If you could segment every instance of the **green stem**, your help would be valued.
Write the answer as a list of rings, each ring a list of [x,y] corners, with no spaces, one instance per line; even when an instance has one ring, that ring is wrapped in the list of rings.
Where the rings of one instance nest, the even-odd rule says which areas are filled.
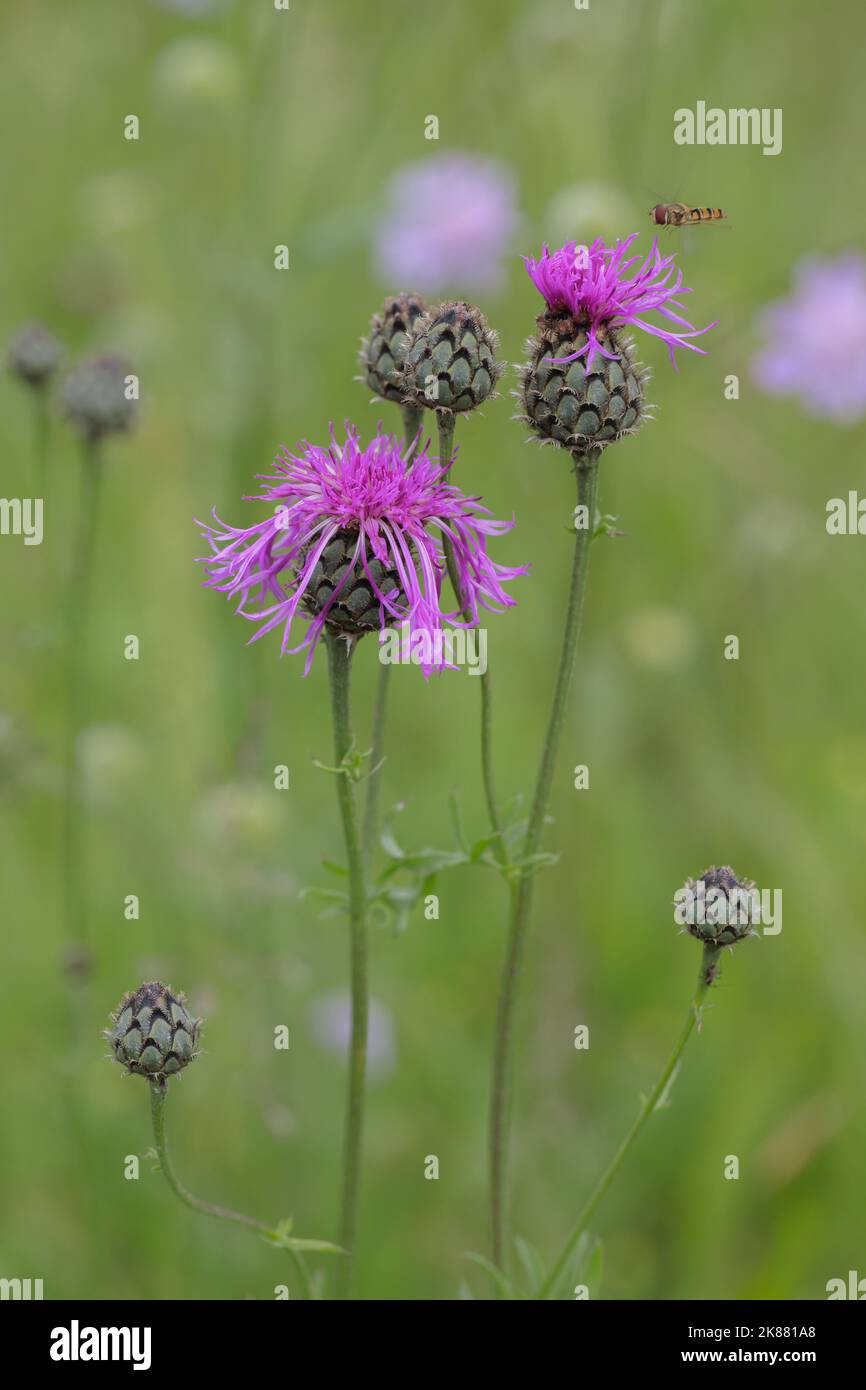
[[[716,965],[721,948],[705,944],[697,985],[682,1032],[654,1087],[643,1103],[637,1117],[587,1201],[550,1272],[535,1297],[546,1300],[556,1288],[571,1255],[622,1164],[631,1146],[647,1121],[662,1101],[673,1078],[684,1050],[696,1026],[700,1025],[702,1003],[717,974]]]
[[[192,1209],[222,1220],[243,1225],[273,1239],[277,1233],[265,1223],[239,1212],[206,1202],[190,1193],[176,1175],[168,1153],[165,1130],[165,1106],[167,1087],[165,1081],[150,1083],[152,1123],[155,1147],[161,1170],[169,1186],[181,1202]],[[304,1262],[298,1252],[289,1250],[289,1254],[295,1267],[307,1298],[312,1300],[312,1290]]]
[[[381,786],[381,765],[384,759],[384,753],[388,695],[391,665],[387,662],[380,662],[375,699],[369,774],[367,780],[362,839],[364,863],[370,865],[375,846],[378,829],[380,790]]]
[[[370,772],[367,784],[362,837],[364,861],[369,866],[374,851],[378,830],[381,779],[379,773],[384,756],[388,693],[390,681],[390,663],[380,663],[374,707]],[[424,410],[409,403],[401,406],[404,440],[408,446],[415,439],[421,426]]]
[[[481,709],[481,755],[482,781],[486,806],[492,831],[500,838],[502,827],[495,790],[492,743],[492,685],[489,668],[480,677]],[[455,416],[451,413],[437,412],[439,440],[439,460],[447,466],[446,480],[450,475],[453,458],[453,441],[455,429]],[[463,601],[452,543],[449,537],[445,536],[443,542],[446,564],[453,591],[464,620],[470,622],[471,616]],[[505,865],[508,861],[507,849],[502,839],[498,838],[494,843],[494,851],[501,864]]]
[[[514,1053],[514,1024],[520,975],[530,917],[534,877],[531,860],[538,852],[549,801],[552,778],[571,685],[585,592],[596,505],[599,451],[592,451],[575,462],[578,504],[587,507],[588,526],[577,529],[559,669],[522,852],[523,870],[512,887],[506,955],[502,972],[496,1022],[490,1116],[489,1153],[493,1263],[504,1270],[507,1252],[507,1194],[510,1106]]]
[[[50,446],[50,429],[51,425],[50,414],[49,395],[47,387],[33,389],[34,407],[34,442],[35,476],[37,487],[44,491],[47,483]]]
[[[423,415],[423,409],[407,403],[401,406],[404,440],[407,445],[411,444],[417,435],[422,423]]]
[[[165,1083],[153,1083],[150,1087],[154,1142],[161,1170],[169,1186],[182,1203],[195,1210],[220,1219],[240,1224],[270,1236],[274,1234],[272,1228],[266,1224],[244,1214],[205,1201],[193,1195],[181,1182],[175,1173],[168,1153],[165,1134],[165,1105],[167,1090]]]
[[[438,435],[439,455],[439,464],[446,470],[443,476],[443,481],[447,482],[450,476],[453,460],[453,444],[456,422],[456,418],[453,412],[447,411],[437,411],[436,415]]]
[[[347,1252],[338,1272],[338,1297],[348,1298],[351,1290],[361,1169],[368,1016],[367,953],[365,910],[366,900],[364,865],[355,799],[354,784],[344,763],[353,746],[350,715],[350,678],[352,646],[344,637],[326,629],[334,737],[334,759],[337,770],[337,790],[349,871],[349,912],[352,1019],[345,1125],[342,1196],[339,1245]]]
[[[86,440],[83,445],[82,486],[76,544],[68,596],[67,718],[63,818],[63,883],[68,967],[85,969],[86,916],[83,896],[82,827],[80,800],[80,770],[78,762],[78,741],[86,710],[87,665],[94,562],[98,531],[102,473],[102,462],[96,440]]]

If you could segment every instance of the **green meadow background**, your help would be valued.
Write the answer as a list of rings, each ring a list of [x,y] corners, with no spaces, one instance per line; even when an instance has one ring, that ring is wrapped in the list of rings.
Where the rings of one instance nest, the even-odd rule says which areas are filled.
[[[280,446],[350,417],[368,434],[394,407],[370,401],[354,378],[359,337],[386,293],[402,287],[378,278],[369,245],[387,180],[403,164],[467,149],[505,161],[515,171],[522,218],[501,291],[479,297],[511,365],[541,302],[520,264],[546,240],[641,230],[651,240],[647,209],[659,199],[681,199],[728,209],[729,223],[665,241],[680,250],[696,324],[721,320],[677,373],[657,340],[641,339],[657,420],[604,456],[601,506],[627,535],[598,541],[546,846],[561,853],[539,880],[526,975],[514,1112],[514,1229],[551,1257],[675,1041],[698,968],[698,947],[674,929],[671,900],[677,886],[715,862],[784,892],[782,933],[744,946],[727,960],[666,1111],[651,1122],[593,1223],[605,1257],[592,1297],[654,1299],[825,1298],[825,1283],[853,1268],[866,1275],[866,679],[862,541],[825,533],[827,500],[863,486],[864,431],[812,420],[799,403],[763,397],[750,382],[756,315],[805,255],[863,247],[862,12],[853,0],[243,0],[196,21],[142,0],[4,4],[0,16],[0,331],[40,318],[79,356],[115,348],[142,379],[139,428],[107,447],[96,565],[80,813],[84,826],[93,975],[72,1002],[60,966],[63,942],[59,875],[67,590],[77,520],[80,456],[58,414],[45,496],[45,543],[2,536],[0,1277],[43,1277],[46,1298],[266,1299],[292,1271],[247,1232],[185,1210],[145,1159],[138,1182],[122,1176],[151,1142],[146,1087],[106,1061],[100,1030],[123,992],[153,977],[186,991],[206,1020],[205,1055],[170,1089],[170,1137],[182,1180],[202,1196],[266,1218],[294,1217],[296,1233],[335,1239],[344,1082],[341,1057],[321,1049],[311,1020],[316,1001],[346,986],[348,942],[340,918],[323,917],[305,885],[329,886],[322,858],[340,858],[334,782],[312,764],[331,755],[324,652],[307,679],[273,639],[245,646],[251,628],[202,586],[195,516],[250,522],[264,513],[241,499]],[[361,1297],[452,1299],[466,1280],[477,1298],[491,1293],[465,1252],[488,1250],[484,1156],[492,1025],[504,941],[505,890],[485,869],[457,869],[440,880],[437,922],[416,913],[403,935],[373,927],[372,992],[392,1020],[396,1056],[370,1085],[358,1270]],[[487,623],[503,801],[531,789],[556,656],[573,537],[568,463],[512,420],[513,365],[498,400],[458,427],[457,479],[498,514],[517,518],[495,555],[532,575],[512,586],[520,605]],[[456,792],[473,838],[486,824],[477,768],[478,683],[463,672],[425,682],[415,667],[395,671],[383,792],[405,845],[451,845],[448,798]],[[674,109],[708,105],[784,108],[784,152],[673,144]],[[0,383],[1,490],[6,497],[35,495],[31,398],[5,372]],[[376,675],[375,645],[362,644],[355,660],[356,721],[364,745]],[[291,269],[273,269],[273,246],[290,246]],[[141,139],[123,139],[124,116],[140,116]],[[273,790],[274,766],[290,767],[290,790]],[[572,768],[586,762],[590,788],[573,790]],[[139,921],[126,921],[123,899],[140,895]],[[575,1051],[576,1026],[589,1024],[591,1048]],[[289,1052],[275,1051],[273,1030],[292,1030]],[[440,121],[438,144],[423,139],[427,114]],[[739,661],[723,660],[723,639],[735,633]],[[122,654],[127,634],[140,638],[140,660]],[[439,1157],[438,1181],[424,1179],[425,1155]],[[725,1181],[726,1155],[738,1155],[739,1181]],[[738,401],[724,398],[724,377],[741,380]]]

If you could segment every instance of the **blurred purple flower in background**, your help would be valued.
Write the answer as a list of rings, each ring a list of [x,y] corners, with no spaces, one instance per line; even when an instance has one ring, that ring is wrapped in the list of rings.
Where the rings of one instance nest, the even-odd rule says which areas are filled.
[[[766,336],[765,348],[752,360],[753,379],[766,392],[773,395],[797,395],[811,416],[849,424],[866,414],[866,259],[861,253],[849,252],[832,259],[806,258],[795,269],[793,293],[787,299],[777,300],[764,308],[758,321]]]
[[[152,0],[156,7],[177,12],[185,16],[194,18],[203,17],[216,12],[224,6],[224,0]]]
[[[323,1049],[344,1058],[348,1053],[351,1036],[351,1001],[348,992],[337,992],[319,997],[310,1007],[310,1022],[314,1037]],[[370,1077],[384,1078],[393,1071],[396,1059],[395,1031],[390,1013],[379,1002],[370,999],[367,1045],[367,1064]]]
[[[442,152],[396,172],[389,183],[386,209],[375,234],[375,256],[381,275],[388,283],[425,291],[452,289],[495,290],[503,281],[503,261],[519,224],[514,177],[503,165],[485,157],[465,152]]]

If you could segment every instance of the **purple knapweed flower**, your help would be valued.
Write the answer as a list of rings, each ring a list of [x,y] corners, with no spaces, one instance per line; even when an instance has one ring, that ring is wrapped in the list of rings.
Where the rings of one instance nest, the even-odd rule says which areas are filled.
[[[390,283],[415,285],[423,291],[464,290],[495,290],[503,280],[503,262],[519,222],[514,181],[510,173],[499,163],[469,152],[443,152],[399,170],[390,181],[387,206],[375,235],[375,256],[381,275]]]
[[[297,454],[284,448],[274,460],[274,473],[263,476],[259,499],[274,506],[268,518],[244,529],[224,525],[214,513],[215,525],[201,527],[214,553],[204,560],[208,570],[206,584],[239,599],[238,612],[261,625],[251,641],[276,628],[282,629],[282,652],[306,650],[306,675],[326,623],[350,636],[408,622],[408,633],[423,632],[432,651],[442,651],[436,636],[446,621],[460,627],[477,622],[479,606],[496,612],[515,603],[501,586],[526,571],[497,564],[487,556],[487,538],[508,532],[515,523],[493,520],[486,508],[446,479],[447,469],[430,456],[419,435],[408,447],[401,439],[380,432],[364,447],[355,428],[347,423],[345,442],[338,442],[332,427],[329,448],[305,441]],[[445,567],[442,537],[451,541],[466,619],[441,609],[440,593]],[[299,612],[310,621],[304,639],[290,647],[292,625]],[[435,656],[425,674],[447,663]]]
[[[643,264],[629,276],[624,273],[640,262],[640,256],[624,257],[639,233],[635,233],[610,248],[598,237],[589,247],[570,242],[551,254],[546,244],[538,261],[524,256],[527,272],[551,311],[564,313],[587,324],[587,343],[572,355],[554,361],[569,362],[586,353],[588,371],[597,353],[612,360],[616,357],[599,342],[599,331],[604,327],[635,327],[661,339],[667,346],[672,364],[676,367],[675,352],[679,346],[707,355],[690,340],[708,331],[715,323],[698,330],[677,311],[683,309],[676,296],[692,292],[682,284],[682,271],[675,267],[673,256],[662,257],[655,241]],[[674,330],[647,322],[644,316],[655,310],[678,327]]]
[[[790,297],[773,302],[763,309],[759,321],[768,341],[753,361],[752,372],[756,383],[770,395],[798,395],[811,415],[843,424],[854,422],[866,413],[866,257],[852,251],[831,259],[807,258],[796,267],[794,290]]]

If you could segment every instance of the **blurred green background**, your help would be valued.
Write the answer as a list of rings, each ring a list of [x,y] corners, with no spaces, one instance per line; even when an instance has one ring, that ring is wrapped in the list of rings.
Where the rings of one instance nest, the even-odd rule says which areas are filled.
[[[695,323],[722,322],[674,374],[658,341],[641,340],[658,419],[603,458],[602,506],[628,535],[596,543],[573,704],[559,762],[547,842],[563,859],[539,878],[522,1013],[514,1123],[514,1228],[551,1256],[671,1048],[693,985],[699,949],[672,926],[671,896],[687,876],[719,862],[784,893],[784,930],[731,955],[666,1112],[649,1127],[594,1222],[605,1248],[600,1298],[823,1298],[826,1280],[866,1266],[864,1163],[866,735],[862,541],[825,534],[825,504],[862,482],[864,431],[811,421],[799,403],[761,397],[749,380],[759,307],[786,292],[801,255],[863,246],[862,7],[852,1],[594,0],[583,14],[567,0],[399,3],[237,0],[198,20],[140,0],[4,5],[0,21],[1,317],[4,336],[35,316],[63,339],[70,361],[99,348],[126,352],[143,383],[139,428],[108,447],[95,586],[83,800],[94,969],[71,1024],[63,973],[59,850],[66,583],[77,521],[80,455],[65,423],[56,421],[41,548],[4,536],[0,745],[3,907],[0,1276],[43,1277],[46,1298],[268,1298],[287,1273],[285,1256],[181,1207],[145,1161],[138,1182],[123,1179],[124,1157],[150,1147],[146,1087],[106,1062],[99,1031],[123,991],[156,976],[187,992],[206,1020],[205,1055],[171,1092],[168,1113],[176,1168],[198,1194],[272,1220],[292,1213],[298,1234],[334,1238],[343,1109],[343,1063],[317,1040],[316,1002],[346,986],[346,930],[298,891],[328,881],[320,860],[341,855],[333,783],[311,760],[330,755],[324,652],[309,675],[271,639],[247,649],[248,626],[198,581],[196,515],[255,520],[263,510],[242,500],[277,448],[350,416],[368,433],[389,412],[355,382],[357,341],[386,292],[399,289],[373,269],[371,222],[393,171],[451,148],[496,157],[515,172],[522,218],[500,292],[477,296],[514,364],[541,305],[518,257],[576,234],[651,234],[646,208],[668,198],[726,207],[732,230],[704,229],[678,241]],[[372,992],[393,1026],[393,1058],[370,1083],[358,1274],[361,1297],[452,1299],[462,1278],[487,1297],[486,1279],[462,1255],[487,1248],[485,1138],[491,1035],[504,936],[505,890],[495,875],[471,868],[441,879],[441,920],[372,934]],[[500,399],[458,429],[458,480],[517,526],[494,553],[533,572],[513,586],[520,606],[488,622],[501,798],[530,790],[552,679],[570,551],[571,477],[560,454],[530,445],[512,415],[513,366]],[[485,830],[477,760],[478,683],[461,672],[429,681],[402,667],[394,674],[384,804],[405,803],[398,833],[408,845],[450,843],[447,797],[456,791],[472,833]],[[673,111],[697,102],[784,108],[784,153],[673,145]],[[0,388],[4,497],[33,495],[31,399],[5,373]],[[373,643],[355,659],[357,727],[363,744],[377,667]],[[591,790],[573,791],[571,769],[589,763]],[[273,791],[275,764],[289,765],[291,790]],[[291,270],[273,270],[275,244],[290,246]],[[576,1024],[590,1024],[590,1051],[573,1050]],[[141,140],[123,140],[126,114],[140,116]],[[123,918],[128,893],[141,895],[140,921]],[[425,1155],[439,1155],[440,1181],[424,1181]],[[140,637],[140,661],[123,659],[125,635]],[[272,1047],[278,1023],[291,1027],[290,1051]],[[740,636],[740,661],[722,657],[728,633]],[[740,1157],[740,1181],[722,1177],[727,1154]],[[740,375],[740,400],[723,398],[727,374]],[[429,113],[440,118],[439,144],[423,139]]]

